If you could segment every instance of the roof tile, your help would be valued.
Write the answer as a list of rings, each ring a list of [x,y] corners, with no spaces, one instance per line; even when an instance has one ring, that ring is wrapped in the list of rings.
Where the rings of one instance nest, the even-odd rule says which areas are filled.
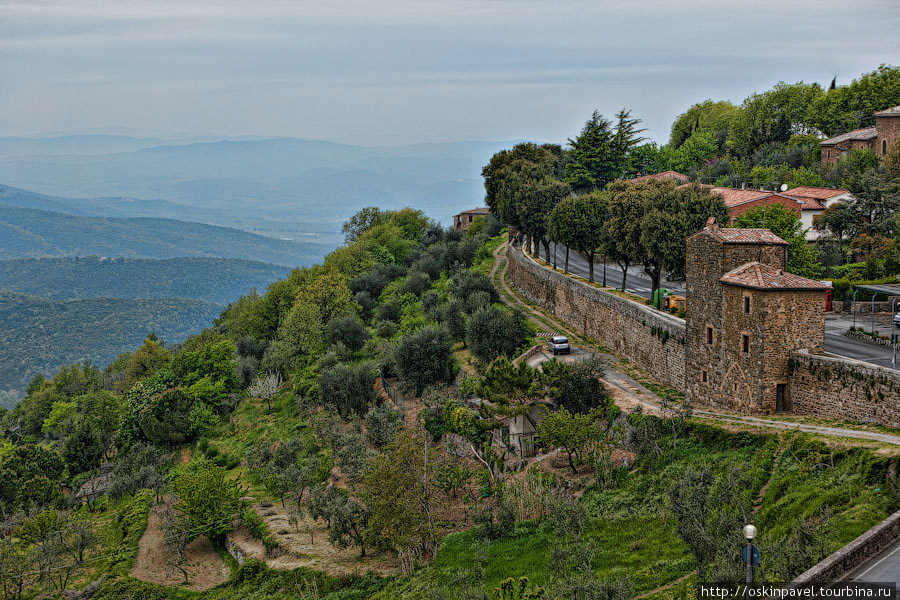
[[[740,266],[725,274],[719,281],[726,284],[757,289],[774,290],[824,290],[828,287],[821,282],[809,279],[783,271],[759,262],[752,262]]]
[[[819,142],[820,145],[833,145],[848,141],[868,141],[877,138],[877,129],[874,127],[869,127],[848,132]]]

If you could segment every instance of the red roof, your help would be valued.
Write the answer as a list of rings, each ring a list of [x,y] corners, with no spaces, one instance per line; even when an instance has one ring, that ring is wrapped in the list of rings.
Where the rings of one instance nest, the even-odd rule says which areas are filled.
[[[727,208],[765,198],[776,194],[772,191],[749,189],[743,189],[720,187],[713,187],[710,192],[721,196]]]
[[[682,182],[688,182],[691,180],[688,176],[673,170],[669,170],[661,173],[636,177],[629,181],[663,180],[676,180]]]
[[[782,271],[771,266],[758,262],[752,262],[740,266],[728,272],[720,279],[722,283],[755,289],[774,290],[824,290],[828,287],[820,282]]]
[[[826,200],[841,195],[850,193],[847,189],[837,189],[812,186],[798,186],[787,191],[784,195],[793,196],[799,196],[805,198],[812,198],[820,200]]]

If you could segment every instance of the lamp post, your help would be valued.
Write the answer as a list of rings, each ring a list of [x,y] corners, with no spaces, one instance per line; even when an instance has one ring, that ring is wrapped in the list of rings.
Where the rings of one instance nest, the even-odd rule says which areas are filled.
[[[758,558],[755,546],[751,543],[757,534],[757,530],[755,526],[751,524],[746,524],[743,529],[743,533],[748,542],[745,548],[745,554],[744,559],[747,565],[746,576],[746,581],[747,587],[745,590],[745,599],[750,599],[750,587],[753,581],[753,567]]]
[[[854,287],[853,298],[853,328],[855,331],[856,327],[856,295],[858,291],[858,289]]]
[[[897,365],[897,346],[900,345],[900,336],[898,336],[896,332],[899,327],[900,329],[900,322],[895,322],[894,325],[895,333],[891,336],[892,340],[892,368],[896,369]],[[894,298],[892,301],[891,317],[892,321],[896,318],[897,310],[897,303],[900,298]]]

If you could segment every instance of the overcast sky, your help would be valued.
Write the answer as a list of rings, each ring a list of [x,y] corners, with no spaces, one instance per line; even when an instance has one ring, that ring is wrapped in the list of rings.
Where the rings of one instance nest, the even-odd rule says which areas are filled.
[[[896,0],[609,0],[579,1],[435,0],[199,1],[0,0],[0,136],[126,128],[133,131],[293,136],[365,143],[402,143],[414,141],[530,139],[561,142],[574,135],[594,108],[608,115],[625,106],[645,122],[650,138],[665,142],[673,118],[693,103],[708,98],[741,101],[749,92],[767,89],[778,81],[845,82],[884,63],[900,64],[900,2]]]

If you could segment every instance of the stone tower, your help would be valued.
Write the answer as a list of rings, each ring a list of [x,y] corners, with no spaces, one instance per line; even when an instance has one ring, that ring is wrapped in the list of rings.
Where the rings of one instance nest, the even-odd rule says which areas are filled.
[[[787,243],[766,229],[742,229],[720,228],[712,217],[704,229],[687,238],[686,290],[687,304],[686,335],[686,397],[691,403],[742,412],[767,414],[790,410],[790,384],[789,361],[791,351],[804,348],[817,355],[824,351],[824,303],[826,286],[822,283],[784,272],[787,255]]]

